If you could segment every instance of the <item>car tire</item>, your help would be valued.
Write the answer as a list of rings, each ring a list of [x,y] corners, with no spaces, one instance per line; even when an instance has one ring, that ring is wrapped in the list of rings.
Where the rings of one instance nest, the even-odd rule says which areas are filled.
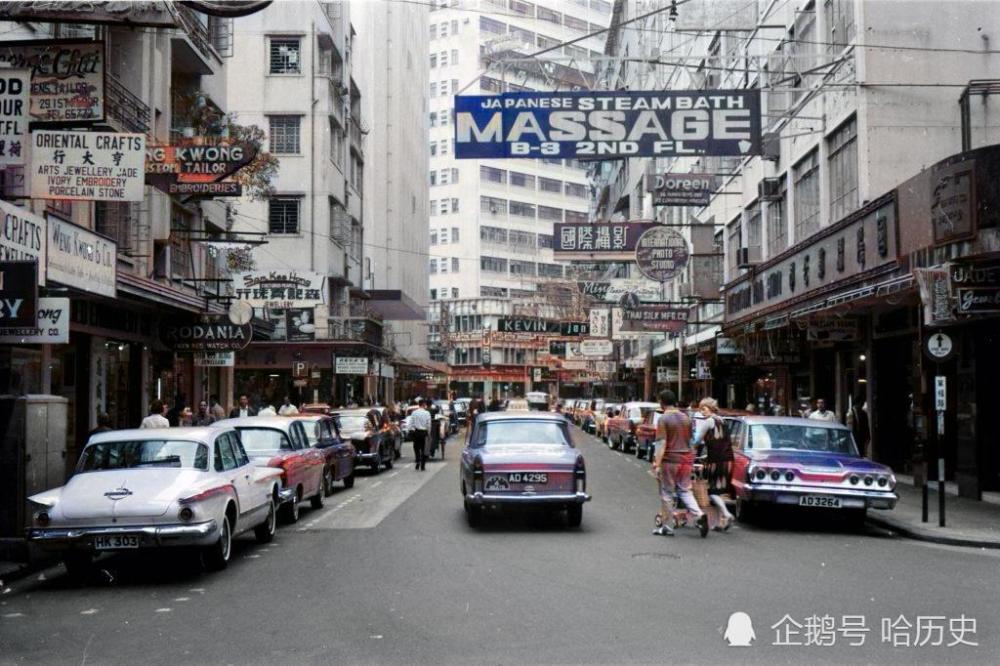
[[[379,453],[371,464],[371,469],[374,475],[378,475],[382,470],[382,463],[381,456]]]
[[[738,496],[736,500],[735,514],[738,521],[742,523],[752,523],[758,516],[758,508],[752,501],[746,500]]]
[[[283,523],[288,524],[295,524],[299,519],[299,498],[297,497],[290,502],[282,505],[279,514]]]
[[[63,559],[63,563],[67,571],[70,578],[77,581],[82,581],[87,579],[94,568],[93,554],[86,552],[72,552],[66,554]]]
[[[470,528],[478,528],[483,526],[485,522],[485,516],[484,507],[477,505],[469,505],[467,512],[467,521]]]
[[[635,457],[638,458],[645,458],[646,450],[646,448],[642,448],[641,450],[638,444],[635,448]]]
[[[207,571],[221,571],[227,567],[230,559],[232,544],[232,536],[230,520],[227,514],[223,519],[218,540],[213,544],[205,547],[202,551],[202,562]]]
[[[344,484],[345,488],[353,488],[355,480],[354,471],[348,476],[343,479]]]
[[[310,502],[311,508],[315,510],[322,509],[324,505],[324,498],[325,494],[324,483],[321,481],[315,495],[310,498]]]
[[[583,508],[582,504],[575,504],[567,507],[567,525],[570,527],[578,527],[582,524]]]
[[[384,463],[384,467],[388,470],[393,468],[394,462],[394,452],[390,452],[390,454],[387,459]]]
[[[323,482],[323,492],[324,496],[328,497],[334,493],[334,471],[329,467],[324,471]]]
[[[268,499],[268,512],[265,521],[254,528],[254,534],[257,542],[263,544],[271,542],[275,536],[277,525],[277,513],[275,507],[275,503],[273,499]]]

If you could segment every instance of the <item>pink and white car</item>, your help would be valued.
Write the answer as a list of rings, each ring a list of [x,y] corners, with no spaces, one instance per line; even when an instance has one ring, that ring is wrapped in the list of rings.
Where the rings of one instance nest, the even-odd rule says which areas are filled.
[[[233,536],[252,530],[260,543],[270,542],[275,533],[281,470],[255,465],[247,454],[236,431],[231,428],[198,427],[189,428],[114,430],[92,436],[82,453],[75,472],[65,485],[31,496],[32,526],[28,533],[29,540],[44,551],[60,554],[71,574],[81,574],[89,568],[94,556],[103,552],[182,547],[199,547],[205,567],[214,571],[228,566]]]

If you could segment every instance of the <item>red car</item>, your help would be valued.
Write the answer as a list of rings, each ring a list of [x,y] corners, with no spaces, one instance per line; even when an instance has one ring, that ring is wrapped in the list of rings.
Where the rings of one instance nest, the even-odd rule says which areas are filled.
[[[620,414],[615,417],[609,417],[606,423],[609,447],[627,452],[634,448],[637,443],[637,430],[647,414],[660,408],[659,404],[651,402],[630,402],[622,404]]]
[[[237,430],[246,453],[259,465],[282,469],[279,516],[287,523],[296,523],[299,516],[299,504],[308,498],[313,509],[318,509],[323,507],[325,455],[318,449],[311,447],[302,421],[278,416],[258,416],[228,419],[216,422],[215,426],[232,427]]]
[[[327,497],[333,493],[333,484],[338,481],[343,481],[346,488],[353,487],[355,478],[354,471],[355,449],[351,442],[342,438],[334,417],[310,414],[302,416],[290,417],[294,420],[302,422],[310,446],[323,454],[325,463],[323,473],[324,493]]]

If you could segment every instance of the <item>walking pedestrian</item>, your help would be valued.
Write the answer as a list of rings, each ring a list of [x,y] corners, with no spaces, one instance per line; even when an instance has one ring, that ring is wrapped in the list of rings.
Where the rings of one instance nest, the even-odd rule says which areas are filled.
[[[294,404],[290,403],[290,398],[286,395],[283,400],[282,404],[278,410],[278,414],[284,416],[294,416],[299,414],[299,411]]]
[[[720,511],[720,522],[716,529],[728,530],[734,517],[729,511],[722,496],[730,493],[732,467],[734,459],[733,449],[727,426],[718,413],[718,404],[715,399],[708,397],[700,400],[699,407],[705,418],[699,420],[696,427],[695,443],[706,447],[705,477],[708,482],[708,492],[711,503]]]
[[[658,395],[663,411],[657,424],[656,438],[663,441],[663,445],[656,453],[653,470],[659,483],[659,491],[661,503],[661,514],[664,518],[663,525],[652,533],[670,537],[674,532],[667,524],[667,519],[674,514],[674,496],[678,495],[690,514],[695,520],[703,537],[707,535],[708,529],[707,517],[699,507],[693,495],[691,477],[694,457],[690,445],[692,434],[691,418],[677,408],[677,398],[672,390],[664,390]]]
[[[431,416],[426,407],[426,401],[420,400],[418,404],[418,408],[410,415],[411,423],[413,430],[413,444],[415,459],[415,470],[421,470],[425,469],[426,463],[426,446],[428,433],[431,427]]]
[[[859,454],[863,457],[870,457],[869,445],[871,440],[870,421],[865,406],[866,399],[864,392],[859,392],[855,397],[850,411],[848,415],[847,424],[851,429]]]
[[[221,420],[227,417],[224,407],[220,403],[218,395],[214,394],[210,396],[210,412],[212,417],[216,420]]]
[[[212,424],[217,420],[209,411],[209,407],[207,401],[201,401],[198,406],[198,410],[193,419],[192,425],[197,426],[207,426]]]
[[[88,433],[88,441],[91,436],[104,432],[110,431],[113,429],[110,415],[103,412],[97,415],[97,424],[95,428]]]
[[[808,418],[812,420],[831,422],[837,422],[837,415],[832,411],[826,409],[826,404],[824,398],[819,398],[816,403],[818,408],[810,414]]]
[[[257,415],[257,410],[252,407],[249,402],[248,396],[244,394],[239,397],[239,404],[230,411],[229,418],[241,418],[255,416]]]
[[[176,427],[180,425],[180,417],[186,405],[185,395],[178,393],[175,397],[174,403],[171,409],[165,414],[170,427]]]
[[[166,410],[166,406],[162,400],[154,399],[150,406],[149,415],[142,420],[140,428],[170,428],[170,423],[164,414]]]

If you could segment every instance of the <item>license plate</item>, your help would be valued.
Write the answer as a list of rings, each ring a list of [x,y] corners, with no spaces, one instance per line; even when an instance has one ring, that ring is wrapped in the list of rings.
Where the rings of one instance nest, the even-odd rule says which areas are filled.
[[[140,545],[140,539],[139,535],[109,535],[107,536],[95,536],[94,541],[94,546],[96,550],[137,549]]]
[[[511,473],[507,476],[510,483],[514,483],[538,485],[548,483],[548,477],[547,473]]]
[[[799,497],[799,505],[802,506],[828,508],[841,508],[841,499],[837,497],[809,495]]]

